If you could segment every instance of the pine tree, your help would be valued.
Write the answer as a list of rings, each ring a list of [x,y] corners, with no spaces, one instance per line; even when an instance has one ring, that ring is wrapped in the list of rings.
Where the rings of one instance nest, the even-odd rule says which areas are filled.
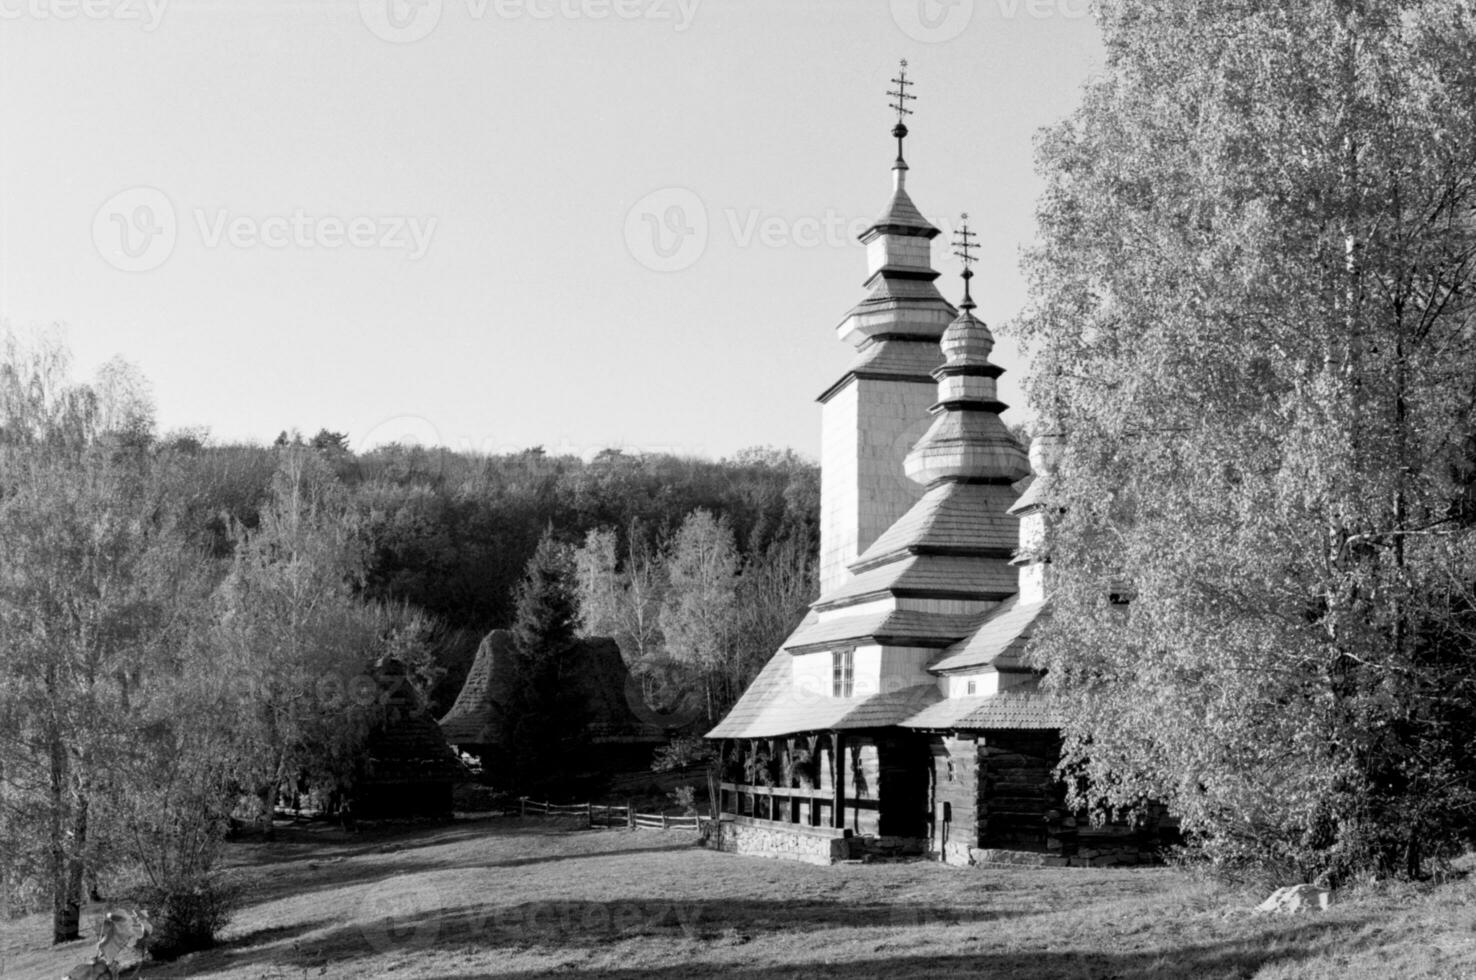
[[[583,772],[589,710],[579,689],[576,673],[577,640],[573,565],[567,550],[556,541],[551,528],[544,531],[516,592],[511,694],[500,707],[500,756],[490,762],[493,771],[507,789],[525,793],[558,794]]]

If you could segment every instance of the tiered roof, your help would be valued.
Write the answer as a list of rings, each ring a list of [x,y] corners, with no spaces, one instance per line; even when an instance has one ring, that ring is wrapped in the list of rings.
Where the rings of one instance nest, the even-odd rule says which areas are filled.
[[[885,634],[865,631],[838,637],[838,631],[893,630],[905,612],[914,646],[947,645],[962,639],[990,608],[983,604],[1002,601],[1017,592],[1018,576],[1008,561],[1019,534],[1008,510],[1015,497],[1009,485],[1029,474],[1028,458],[998,417],[1005,406],[995,396],[995,381],[1003,370],[988,360],[994,341],[986,326],[973,316],[966,267],[964,303],[939,340],[943,363],[931,372],[939,390],[934,423],[905,460],[910,478],[929,486],[929,492],[849,566],[852,575],[822,596],[812,608],[827,615],[792,638],[789,649],[806,648],[833,638],[876,639]],[[869,605],[892,599],[891,605],[840,621],[829,614],[853,605]],[[910,599],[954,600],[964,605],[943,612],[901,603]]]
[[[908,553],[967,554],[988,557],[1008,557],[1015,547],[1018,536],[1017,522],[1007,513],[1014,495],[1010,487],[949,481],[930,488],[915,505],[875,541],[850,567],[858,573]]]
[[[1024,659],[1025,648],[1037,624],[1045,619],[1047,607],[1043,602],[1028,603],[1015,596],[994,611],[983,628],[951,648],[931,666],[931,670],[940,673],[960,671],[987,666],[1003,671],[1019,671],[1028,669]]]
[[[977,696],[943,699],[900,723],[901,727],[917,730],[970,730],[1015,729],[1049,730],[1063,728],[1067,719],[1054,698],[1034,690],[1012,690],[991,696]]]
[[[973,315],[974,304],[968,292],[969,270],[965,270],[965,297],[957,315],[944,332],[941,343],[945,362],[932,373],[939,383],[939,401],[931,408],[935,421],[905,460],[907,476],[928,486],[947,481],[1010,485],[1030,475],[1028,457],[999,417],[1007,406],[997,399],[996,382],[1004,370],[989,360],[995,341],[987,326]]]
[[[1065,721],[1054,699],[1040,692],[1034,676],[1003,692],[990,696],[943,698],[936,682],[871,695],[847,698],[827,697],[797,685],[793,676],[794,656],[806,651],[793,647],[794,637],[768,663],[723,721],[708,733],[707,738],[767,738],[814,732],[897,726],[919,730],[1058,729]],[[964,638],[945,648],[930,669],[936,673],[989,666],[1008,672],[1027,671],[1020,658],[1034,627],[1045,618],[1045,604],[1022,605],[1012,600],[986,616],[967,618]],[[794,636],[816,627],[813,613]],[[939,617],[932,617],[934,629],[942,625]],[[815,631],[809,637],[818,640],[823,632]],[[848,631],[831,629],[832,635]]]
[[[868,275],[864,283],[869,295],[849,311],[837,329],[838,336],[857,347],[857,356],[840,379],[820,396],[822,403],[853,377],[924,382],[941,360],[937,342],[955,310],[933,284],[940,274],[931,267],[931,240],[941,233],[919,211],[905,188],[908,168],[902,153],[906,127],[900,124],[893,132],[898,140],[898,156],[892,170],[893,192],[883,213],[859,236],[868,253]]]
[[[995,382],[1004,370],[989,360],[995,340],[985,324],[975,317],[969,292],[971,236],[964,225],[959,253],[965,259],[964,299],[956,312],[936,291],[927,242],[939,233],[917,210],[906,191],[901,142],[907,131],[899,122],[893,194],[883,214],[862,237],[870,255],[869,296],[848,313],[838,332],[859,347],[849,373],[820,399],[824,401],[851,377],[931,378],[939,387],[931,426],[906,459],[906,475],[927,488],[922,498],[848,566],[850,574],[825,593],[709,738],[759,738],[818,731],[899,726],[917,729],[1058,728],[1063,723],[1049,699],[1035,691],[1037,677],[1022,660],[1024,646],[1044,613],[1043,603],[1020,603],[1018,571],[1009,563],[1020,539],[1012,486],[1030,474],[1029,459],[1001,420]],[[828,697],[795,682],[795,657],[859,643],[939,652],[927,669],[934,674],[992,671],[1019,675],[1008,691],[988,697],[944,698],[937,680],[863,697]]]
[[[800,689],[794,682],[792,672],[793,657],[781,650],[750,685],[744,696],[717,727],[707,734],[707,738],[751,738],[774,737],[810,731],[830,731],[875,728],[901,725],[941,699],[936,684],[921,684],[895,691],[850,698],[821,697],[815,692]]]

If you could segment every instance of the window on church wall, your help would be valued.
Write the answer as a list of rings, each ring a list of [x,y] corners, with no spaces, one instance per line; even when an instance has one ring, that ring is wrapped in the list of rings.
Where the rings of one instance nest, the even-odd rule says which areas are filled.
[[[854,649],[849,649],[832,651],[832,691],[833,697],[852,697],[854,685]]]
[[[966,694],[971,696],[976,694],[976,681],[973,679],[969,679],[966,684]]]

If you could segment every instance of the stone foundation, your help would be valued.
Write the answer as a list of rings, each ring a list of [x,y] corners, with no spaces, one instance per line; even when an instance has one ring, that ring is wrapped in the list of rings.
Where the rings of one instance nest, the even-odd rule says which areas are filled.
[[[850,858],[850,837],[844,835],[848,832],[781,824],[724,814],[721,823],[720,850],[740,855],[786,859],[821,865],[833,864]]]
[[[853,859],[857,858],[868,863],[884,861],[898,861],[919,859],[925,857],[927,849],[926,840],[920,838],[892,836],[854,836],[849,839],[849,856]]]
[[[928,851],[926,841],[916,838],[853,835],[848,831],[800,826],[723,814],[720,850],[738,855],[793,860],[819,865],[830,865],[849,860],[868,862],[926,859],[939,860],[938,851]],[[1140,839],[1110,839],[1110,835],[1101,835],[1065,855],[1054,838],[1046,850],[1034,850],[976,847],[964,842],[947,842],[941,860],[958,867],[1106,867],[1157,864],[1161,858]]]

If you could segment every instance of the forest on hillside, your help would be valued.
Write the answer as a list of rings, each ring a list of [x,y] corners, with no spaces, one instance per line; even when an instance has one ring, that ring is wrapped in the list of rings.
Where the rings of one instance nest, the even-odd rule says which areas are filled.
[[[649,696],[683,699],[711,719],[727,709],[813,598],[818,496],[817,468],[790,452],[756,448],[722,461],[605,452],[589,461],[532,450],[496,457],[396,445],[355,453],[344,434],[284,435],[271,446],[214,444],[200,431],[157,434],[147,380],[125,361],[111,361],[88,383],[73,379],[67,350],[51,336],[0,334],[0,782],[0,915],[50,905],[55,942],[76,938],[84,897],[126,883],[159,917],[153,953],[170,956],[211,943],[230,904],[213,867],[229,828],[255,823],[269,834],[273,807],[284,794],[345,816],[372,770],[367,747],[394,712],[381,683],[388,670],[409,682],[417,708],[439,718],[454,699],[484,633],[506,626],[518,637],[513,703],[503,705],[505,755],[530,764],[500,769],[503,791],[556,782],[580,762],[581,730],[562,709],[579,636],[612,636]]]
[[[814,561],[818,546],[819,469],[791,450],[757,447],[720,460],[605,450],[589,460],[551,454],[537,446],[515,454],[481,455],[441,448],[392,444],[357,453],[348,448],[353,435],[321,430],[312,437],[283,433],[272,446],[212,444],[199,433],[175,433],[160,439],[160,449],[181,455],[192,485],[191,519],[200,541],[220,558],[231,554],[230,526],[255,527],[284,449],[302,445],[317,453],[343,487],[368,550],[361,591],[369,601],[409,604],[437,624],[435,659],[444,672],[431,694],[435,707],[444,712],[456,697],[481,637],[490,629],[512,626],[516,587],[545,532],[573,552],[589,544],[600,552],[583,556],[585,596],[600,594],[612,602],[632,564],[663,594],[667,560],[686,521],[702,511],[719,522],[733,590],[746,573],[750,600],[760,578],[793,580],[800,609],[814,598]],[[619,630],[608,607],[590,610],[585,632],[614,636]],[[746,660],[772,653],[777,640],[772,629],[762,632]],[[648,639],[632,647],[628,637],[618,637],[627,656],[656,653]],[[778,615],[788,623],[793,609]]]

